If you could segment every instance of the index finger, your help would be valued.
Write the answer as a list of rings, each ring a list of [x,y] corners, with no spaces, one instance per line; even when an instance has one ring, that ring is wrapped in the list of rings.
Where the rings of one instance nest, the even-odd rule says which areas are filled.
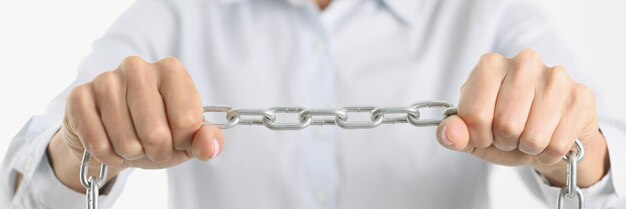
[[[199,95],[195,87],[193,80],[184,67],[176,58],[166,58],[156,63],[160,71],[160,78],[159,91],[163,99],[169,124],[172,132],[172,137],[174,148],[178,150],[186,150],[191,148],[194,135],[202,126],[203,118],[203,111]]]
[[[470,138],[470,143],[476,147],[481,148],[489,147],[493,142],[494,138],[492,130],[492,125],[496,101],[500,86],[506,74],[505,70],[508,66],[506,57],[496,54],[491,53],[483,55],[475,68],[471,73],[468,79],[461,89],[461,96],[458,108],[458,114],[468,126]]]

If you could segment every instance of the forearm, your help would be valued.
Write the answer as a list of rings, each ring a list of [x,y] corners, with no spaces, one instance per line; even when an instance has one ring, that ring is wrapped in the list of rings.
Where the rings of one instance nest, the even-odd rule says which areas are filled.
[[[578,186],[584,188],[591,186],[602,179],[607,173],[610,167],[610,164],[607,145],[604,137],[600,131],[599,131],[591,136],[584,142],[585,154],[583,160],[578,163]],[[564,186],[566,183],[567,169],[564,160],[552,166],[532,166],[537,171],[549,181],[551,185],[559,187]]]
[[[73,190],[79,192],[85,192],[85,188],[80,183],[80,178],[79,173],[81,162],[81,156],[78,156],[68,149],[72,149],[63,143],[61,131],[54,135],[47,148],[47,153],[50,163],[55,175],[64,185]],[[100,167],[100,163],[96,160],[92,158],[89,168],[89,176],[98,176]],[[118,175],[121,170],[120,168],[109,167],[108,179],[113,179]]]

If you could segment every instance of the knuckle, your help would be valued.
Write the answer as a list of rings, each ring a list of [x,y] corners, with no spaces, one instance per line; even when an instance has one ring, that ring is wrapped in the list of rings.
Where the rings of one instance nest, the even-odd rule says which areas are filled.
[[[592,90],[587,87],[584,85],[580,84],[576,84],[573,90],[571,102],[573,106],[584,106],[595,105],[595,96]]]
[[[145,147],[153,149],[156,148],[163,146],[163,145],[168,142],[166,141],[171,139],[171,135],[169,129],[165,127],[159,125],[155,125],[153,126],[149,126],[149,128],[145,131],[142,137],[142,142]]]
[[[486,148],[492,145],[493,143],[493,142],[486,139],[472,139],[470,143],[477,148]]]
[[[119,66],[123,69],[129,69],[127,70],[141,68],[147,64],[148,63],[138,56],[128,56],[123,60],[121,66]]]
[[[546,165],[552,165],[558,162],[564,156],[569,152],[570,148],[564,143],[556,143],[556,144],[548,146],[539,156],[538,160],[543,164]]]
[[[498,149],[504,151],[510,151],[515,150],[516,147],[517,149],[517,144],[511,141],[501,140],[494,140],[493,145]]]
[[[116,153],[126,159],[132,159],[143,154],[143,150],[142,146],[138,141],[138,140],[134,138],[130,138],[130,139],[120,141],[123,143],[120,143],[114,146],[114,149]]]
[[[96,77],[93,82],[95,83],[93,84],[97,84],[101,83],[106,85],[107,84],[111,84],[115,82],[117,77],[115,73],[111,71],[107,71],[102,73],[97,76]]]
[[[89,94],[91,94],[91,90],[85,85],[81,85],[71,90],[67,97],[65,110],[63,122],[64,126],[68,128],[68,131],[73,134],[77,134],[77,127],[84,125],[80,122],[84,119],[85,114],[91,112],[89,101],[93,97]]]
[[[524,49],[518,53],[513,59],[513,70],[520,71],[534,69],[540,69],[536,66],[541,66],[543,62],[541,60],[538,55],[534,50],[530,49]]]
[[[593,100],[595,97],[593,91],[589,88],[584,85],[581,84],[577,84],[575,88],[576,96],[581,100],[586,101]]]
[[[72,89],[69,93],[67,97],[66,102],[67,113],[72,114],[84,112],[88,109],[87,107],[93,98],[92,93],[92,89],[90,84],[83,84]]]
[[[506,59],[506,58],[499,54],[495,53],[486,53],[480,57],[480,62],[482,66],[489,67],[493,67],[500,66]]]
[[[511,120],[503,119],[503,117],[497,117],[494,122],[494,132],[498,135],[506,139],[519,138],[524,128],[524,124],[518,123]]]
[[[521,60],[534,60],[539,58],[539,56],[535,50],[528,48],[524,48],[526,49],[523,49],[517,54],[515,58]]]
[[[488,126],[492,126],[491,125],[493,118],[488,114],[481,114],[477,112],[479,111],[472,111],[470,112],[475,112],[468,115],[461,115],[461,117],[466,123],[470,129],[480,128]]]
[[[173,148],[171,144],[171,136],[164,131],[155,131],[155,133],[147,136],[142,142],[143,147],[147,156],[153,161],[158,162],[166,161],[171,158]]]
[[[174,145],[174,149],[179,150],[187,150],[191,149],[192,145],[192,141],[190,140],[174,140],[173,147]]]
[[[104,159],[109,158],[110,153],[111,155],[110,148],[108,144],[108,143],[93,141],[89,141],[87,142],[87,146],[86,148],[90,154],[99,159]]]
[[[159,152],[157,153],[149,154],[148,156],[152,161],[157,162],[163,162],[168,160],[171,159],[172,155],[172,153],[170,152]]]
[[[147,73],[147,69],[150,64],[144,61],[144,60],[137,56],[128,56],[130,57],[125,58],[121,65],[120,66],[120,70],[126,74],[128,74],[133,79],[137,79],[144,78],[146,73]]]
[[[540,153],[544,150],[546,146],[544,138],[536,134],[530,134],[527,136],[523,137],[520,141],[520,151],[524,152],[528,154],[532,154],[535,155]]]
[[[557,66],[559,65],[552,67],[550,73],[551,71],[551,77],[567,77],[568,73],[566,68],[562,66]]]
[[[118,79],[116,73],[109,71],[108,71],[98,75],[93,81],[93,85],[95,90],[98,91],[103,92],[107,92],[111,89],[110,88],[115,86],[118,85]]]
[[[165,71],[168,72],[183,72],[184,70],[184,68],[180,60],[174,57],[169,57],[160,60],[156,63],[160,68],[160,69]]]
[[[72,89],[68,95],[68,100],[72,102],[76,102],[84,100],[86,97],[87,96],[91,94],[91,91],[90,84],[82,84],[84,85],[80,85]]]
[[[182,131],[193,130],[197,129],[201,126],[202,122],[202,114],[192,110],[188,110],[185,114],[182,114],[174,119],[172,122],[173,129],[177,131]]]
[[[563,146],[562,142],[557,145],[553,146],[549,146],[544,150],[544,154],[550,158],[554,158],[559,159],[564,156],[569,152],[570,148],[569,146]]]
[[[560,66],[556,66],[549,70],[548,73],[548,85],[553,86],[560,86],[564,85],[569,78],[568,74],[566,69]]]

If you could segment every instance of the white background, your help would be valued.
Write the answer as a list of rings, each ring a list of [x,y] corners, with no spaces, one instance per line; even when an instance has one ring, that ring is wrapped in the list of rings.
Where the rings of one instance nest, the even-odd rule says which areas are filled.
[[[49,101],[74,79],[77,62],[89,52],[91,42],[99,37],[121,12],[135,1],[129,0],[105,1],[88,1],[72,0],[58,1],[29,0],[25,1],[0,1],[0,163],[3,158],[9,143],[12,138],[31,115],[41,113]],[[626,73],[624,66],[626,39],[626,1],[606,0],[552,0],[544,1],[534,0],[552,16],[561,30],[565,39],[578,56],[579,66],[586,71],[597,94],[602,95],[612,112],[624,118],[625,112],[620,112],[626,104],[624,93],[626,86],[623,80]],[[136,170],[130,178],[127,187],[114,208],[128,208],[135,207],[159,209],[167,207],[167,184],[165,171],[152,171]],[[492,181],[492,189],[498,198],[491,201],[495,208],[540,208],[537,201],[524,191],[524,186],[517,181],[518,177],[510,168],[498,167]]]

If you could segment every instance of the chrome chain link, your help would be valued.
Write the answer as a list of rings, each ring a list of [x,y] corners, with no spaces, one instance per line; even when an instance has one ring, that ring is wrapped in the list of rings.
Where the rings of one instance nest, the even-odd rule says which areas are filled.
[[[297,106],[277,107],[264,109],[234,108],[226,106],[208,106],[204,107],[204,113],[217,112],[222,112],[226,113],[226,121],[221,123],[205,121],[204,125],[214,125],[220,128],[225,129],[231,128],[238,125],[261,125],[273,130],[300,130],[312,125],[318,126],[329,125],[336,125],[342,128],[349,129],[363,129],[374,128],[382,124],[388,124],[409,123],[415,126],[436,126],[446,117],[456,114],[456,110],[452,104],[441,101],[426,101],[403,107],[388,107],[380,108],[372,106],[354,106],[335,109],[325,109],[313,108],[309,109]],[[441,117],[437,118],[424,119],[420,111],[426,109],[440,109],[441,113]],[[277,122],[277,113],[292,114],[298,117],[298,122]],[[349,114],[365,113],[369,114],[369,120],[364,120],[356,121],[349,120]]]
[[[452,104],[441,101],[425,101],[402,107],[351,106],[337,109],[323,108],[307,108],[296,106],[277,107],[264,109],[254,108],[235,108],[227,106],[204,106],[204,113],[226,113],[226,121],[221,123],[204,120],[204,125],[214,125],[221,129],[228,129],[238,125],[263,126],[273,130],[300,130],[312,125],[316,126],[333,125],[347,129],[368,129],[377,127],[382,124],[398,124],[407,123],[419,127],[436,126],[446,117],[457,114],[457,110]],[[557,201],[557,208],[562,209],[564,198],[577,198],[579,209],[584,208],[584,199],[581,189],[577,187],[576,181],[577,173],[577,162],[581,160],[584,154],[584,149],[578,138],[575,144],[577,151],[570,151],[563,159],[567,164],[567,185],[561,189]],[[101,164],[99,177],[88,176],[90,154],[86,150],[83,156],[80,173],[80,182],[86,190],[86,201],[88,209],[98,209],[99,189],[105,184],[108,172],[106,164]],[[434,118],[422,118],[422,111],[426,109],[439,109],[442,117]],[[292,114],[298,118],[298,122],[278,122],[277,115],[282,114]],[[370,120],[349,120],[349,114],[368,114]]]
[[[584,148],[580,140],[576,139],[575,143],[576,151],[570,151],[561,159],[566,163],[567,175],[566,184],[560,191],[557,200],[557,209],[562,209],[564,204],[564,198],[576,198],[577,208],[580,209],[584,208],[585,199],[581,189],[577,185],[577,174],[578,162],[582,160],[584,156],[585,152]]]
[[[108,168],[106,164],[101,164],[100,169],[99,176],[97,179],[93,176],[89,176],[88,172],[89,170],[90,155],[86,150],[84,151],[80,170],[80,182],[82,186],[86,189],[86,208],[91,209],[98,209],[99,189],[105,184],[108,173]]]

